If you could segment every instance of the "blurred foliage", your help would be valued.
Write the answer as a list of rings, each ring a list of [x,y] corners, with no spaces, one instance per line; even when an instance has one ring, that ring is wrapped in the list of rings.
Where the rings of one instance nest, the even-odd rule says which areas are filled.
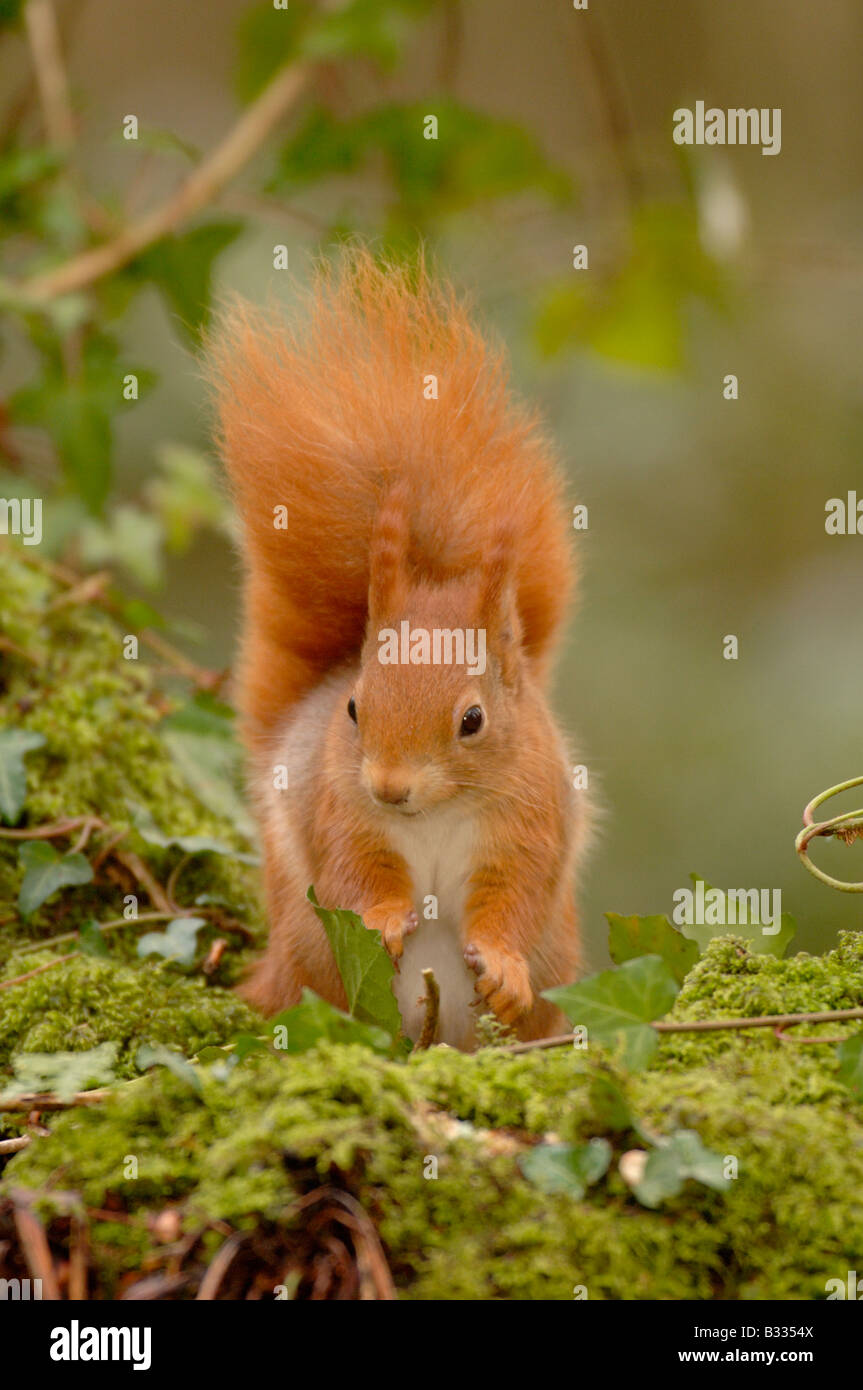
[[[151,391],[159,379],[155,364],[127,362],[123,347],[125,321],[138,295],[148,287],[160,295],[179,344],[194,353],[207,326],[219,257],[249,230],[254,213],[226,218],[216,206],[76,292],[39,300],[27,294],[28,281],[125,232],[124,208],[144,169],[178,161],[185,175],[202,155],[175,132],[142,124],[132,150],[117,129],[104,132],[106,144],[124,144],[131,163],[128,186],[96,200],[76,162],[74,143],[65,151],[30,139],[30,126],[14,115],[0,141],[0,222],[5,248],[0,280],[0,305],[7,313],[6,348],[15,364],[29,364],[29,377],[0,404],[0,484],[6,496],[26,495],[28,474],[46,497],[45,550],[83,566],[121,564],[141,586],[155,588],[163,578],[166,554],[185,552],[201,530],[229,533],[232,519],[219,494],[212,460],[186,443],[155,439],[150,479],[138,484],[118,465],[115,421]],[[527,195],[551,208],[566,207],[574,198],[570,177],[548,160],[529,130],[460,103],[436,82],[417,100],[393,100],[385,87],[424,25],[443,11],[443,0],[350,0],[338,8],[296,0],[285,11],[260,2],[247,9],[238,24],[233,81],[240,102],[252,103],[286,64],[311,62],[315,77],[286,137],[270,138],[248,177],[251,195],[302,213],[293,200],[313,194],[317,221],[322,207],[337,209],[320,227],[323,246],[346,235],[371,236],[382,253],[411,256],[422,239],[439,239],[452,219]],[[688,300],[719,301],[717,267],[699,247],[691,192],[682,203],[634,205],[628,247],[616,261],[585,277],[574,270],[541,294],[534,334],[544,353],[578,348],[642,367],[672,369],[683,360]],[[0,27],[20,26],[21,5],[0,0]],[[374,100],[355,98],[349,78],[372,76]]]
[[[678,369],[684,364],[688,307],[695,298],[717,306],[723,303],[723,278],[715,261],[701,247],[696,210],[687,203],[648,202],[636,207],[632,222],[629,247],[621,265],[609,276],[580,275],[555,283],[545,294],[536,322],[536,341],[546,354],[582,345],[609,359],[631,365],[661,369]]]

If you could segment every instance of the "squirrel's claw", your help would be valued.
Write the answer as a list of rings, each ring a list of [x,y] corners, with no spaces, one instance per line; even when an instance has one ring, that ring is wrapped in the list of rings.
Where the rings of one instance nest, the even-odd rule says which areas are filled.
[[[464,959],[469,969],[476,975],[475,988],[480,1000],[503,1024],[512,1024],[532,1007],[533,996],[527,963],[522,957],[504,952],[495,947],[470,942],[464,950]]]
[[[418,915],[412,907],[390,901],[373,906],[362,913],[363,920],[367,928],[380,931],[383,943],[397,971],[399,970],[399,959],[403,953],[405,938],[411,935],[417,930],[419,923]]]

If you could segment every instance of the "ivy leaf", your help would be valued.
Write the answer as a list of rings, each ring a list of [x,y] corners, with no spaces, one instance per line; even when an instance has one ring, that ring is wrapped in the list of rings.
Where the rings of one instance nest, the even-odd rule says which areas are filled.
[[[548,291],[539,311],[536,333],[540,348],[549,354],[565,348],[588,349],[602,357],[634,367],[663,371],[679,370],[686,356],[687,322],[692,300],[720,308],[725,296],[724,283],[716,265],[702,248],[696,208],[691,202],[644,201],[632,217],[629,259],[604,274],[564,279]]]
[[[337,59],[362,57],[374,59],[384,68],[392,68],[397,62],[409,32],[411,14],[420,14],[430,6],[430,0],[351,0],[338,8],[319,11],[316,22],[308,26],[299,41],[299,51],[304,57],[314,60],[332,61]]]
[[[0,221],[11,228],[22,223],[28,227],[32,226],[36,209],[36,194],[39,186],[58,172],[63,162],[58,151],[47,146],[26,149],[12,149],[0,155]],[[0,15],[2,15],[2,0],[0,0]]]
[[[109,1040],[87,1051],[46,1053],[22,1053],[12,1059],[14,1082],[12,1089],[4,1093],[3,1099],[12,1099],[17,1095],[33,1092],[49,1092],[64,1100],[70,1100],[77,1092],[112,1082],[115,1078],[114,1070],[118,1044]]]
[[[796,920],[791,914],[781,913],[779,932],[772,935],[765,934],[760,924],[748,922],[732,924],[682,923],[681,928],[683,935],[696,942],[703,953],[710,941],[716,937],[732,934],[743,938],[752,954],[770,954],[782,959],[796,932]],[[693,885],[693,893],[697,892],[698,882],[703,883],[705,898],[716,891],[699,875],[693,873],[689,875]],[[722,915],[728,915],[726,910]]]
[[[273,1030],[282,1025],[286,1030],[287,1047],[277,1047],[276,1052],[302,1053],[324,1040],[345,1044],[356,1043],[367,1047],[376,1052],[391,1055],[393,1048],[393,1038],[387,1029],[363,1022],[339,1010],[308,989],[304,989],[301,1002],[270,1021],[270,1026]]]
[[[863,1031],[853,1035],[841,1043],[836,1050],[839,1061],[839,1078],[847,1086],[863,1101]]]
[[[296,57],[300,38],[312,15],[311,6],[304,0],[292,0],[286,10],[276,10],[271,0],[264,4],[255,6],[243,13],[238,32],[238,57],[234,81],[237,94],[243,102],[252,100],[289,59]]]
[[[196,532],[205,526],[229,536],[231,531],[231,513],[217,486],[213,464],[207,455],[188,446],[166,442],[155,449],[159,475],[146,486],[146,497],[159,517],[168,548],[175,553],[184,553],[188,548]]]
[[[255,828],[238,789],[241,760],[239,747],[234,736],[232,721],[217,702],[196,699],[166,718],[161,725],[163,739],[184,778],[205,807],[216,815],[228,820],[246,840],[254,840]]]
[[[189,966],[194,962],[197,946],[197,933],[205,923],[204,919],[190,918],[177,918],[170,923],[164,933],[150,932],[142,936],[138,942],[137,953],[142,958],[151,955],[160,955],[169,961],[175,961],[179,964]]]
[[[21,845],[18,856],[19,864],[26,872],[18,894],[18,907],[23,916],[29,916],[54,893],[63,887],[81,885],[92,881],[93,875],[92,869],[86,857],[80,853],[68,853],[61,856],[51,845],[44,841],[28,841]]]
[[[652,1020],[663,1017],[670,1009],[678,992],[678,986],[666,963],[656,954],[627,961],[620,967],[602,972],[576,984],[544,991],[543,995],[562,1009],[574,1027],[587,1026],[589,1039],[612,1046],[622,1039],[624,1062],[636,1070],[648,1063],[658,1043],[656,1032],[649,1025]]]
[[[164,1066],[196,1092],[201,1094],[202,1084],[199,1072],[183,1055],[163,1045],[154,1045],[144,1044],[138,1048],[135,1058],[136,1066],[143,1072],[155,1066]]]
[[[652,1150],[647,1161],[642,1179],[633,1189],[634,1195],[643,1206],[656,1209],[662,1202],[679,1194],[688,1178],[718,1191],[725,1191],[731,1186],[730,1181],[723,1173],[724,1157],[704,1147],[699,1137],[694,1131],[678,1130]]]
[[[131,504],[122,504],[111,511],[105,519],[90,517],[81,525],[78,535],[81,563],[87,569],[120,563],[137,581],[152,589],[160,582],[163,571],[162,542],[163,532],[159,519],[141,508]]]
[[[597,1122],[601,1127],[613,1132],[624,1132],[631,1129],[637,1129],[637,1123],[622,1091],[610,1078],[603,1076],[595,1076],[590,1087],[590,1100]]]
[[[566,1144],[538,1144],[520,1158],[519,1165],[524,1176],[543,1191],[550,1193],[563,1193],[576,1200],[582,1200],[587,1186],[598,1181],[608,1169],[612,1153],[611,1146],[603,1138],[594,1138],[584,1145],[574,1146]]]
[[[609,926],[609,952],[613,961],[617,964],[646,955],[658,955],[664,960],[679,985],[700,956],[696,941],[688,939],[672,925],[664,915],[626,916],[612,912],[605,912]]]
[[[393,1039],[401,1031],[402,1021],[392,988],[394,966],[382,943],[381,932],[367,929],[358,914],[342,909],[325,909],[318,904],[314,890],[311,886],[307,896],[324,927],[346,992],[350,1014],[361,1022],[384,1028]]]
[[[215,260],[242,232],[245,224],[238,218],[207,223],[186,233],[163,238],[131,264],[128,272],[138,278],[151,281],[160,289],[173,313],[177,316],[178,326],[195,349],[199,348],[201,331],[209,323],[212,273]]]
[[[233,858],[248,864],[257,864],[259,860],[258,856],[238,851],[229,845],[215,838],[206,836],[182,836],[166,834],[159,829],[148,810],[136,803],[127,801],[135,828],[146,842],[163,849],[178,847],[185,853],[191,855],[207,852]]]
[[[84,340],[80,372],[73,380],[67,377],[54,339],[36,340],[46,364],[42,377],[14,393],[8,403],[11,417],[17,422],[45,429],[51,436],[67,478],[92,515],[101,513],[110,488],[112,474],[113,418],[122,403],[122,380],[125,373],[117,341],[105,332],[92,332]]]
[[[44,736],[36,732],[17,729],[0,730],[0,815],[8,824],[16,824],[26,797],[26,770],[22,759],[26,753],[44,745]]]
[[[18,23],[22,14],[24,0],[0,0],[0,28],[10,27]]]
[[[102,930],[98,923],[91,919],[83,924],[79,929],[78,949],[81,953],[99,958],[109,957],[110,952]]]

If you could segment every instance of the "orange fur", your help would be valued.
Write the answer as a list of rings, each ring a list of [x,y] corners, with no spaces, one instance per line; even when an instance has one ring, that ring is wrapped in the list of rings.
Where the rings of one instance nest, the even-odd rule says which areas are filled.
[[[585,818],[570,791],[566,752],[545,703],[544,688],[571,587],[570,532],[555,457],[532,412],[511,399],[503,356],[485,342],[454,295],[425,273],[378,265],[367,252],[352,251],[336,269],[320,270],[299,323],[289,329],[279,316],[237,302],[227,314],[210,349],[221,445],[244,533],[245,617],[237,690],[263,828],[271,942],[246,991],[270,1012],[296,1001],[305,984],[341,1006],[345,1000],[323,931],[304,899],[310,881],[325,905],[352,907],[379,929],[396,960],[409,935],[428,942],[435,923],[413,920],[433,877],[449,885],[452,815],[462,815],[472,847],[465,863],[461,940],[481,999],[526,1037],[562,1022],[538,990],[575,978],[578,945],[570,877]],[[377,631],[405,620],[432,628],[482,628],[488,633],[489,669],[475,679],[455,666],[381,666]],[[407,858],[426,853],[421,837],[398,849],[415,804],[429,844],[441,844],[427,883],[415,882]],[[484,710],[484,727],[473,737],[459,733],[465,699]],[[272,793],[272,765],[287,759],[291,790]],[[274,507],[288,507],[288,531],[273,526]],[[424,399],[424,382],[437,377],[439,399]],[[352,693],[360,713],[355,725],[345,711]]]

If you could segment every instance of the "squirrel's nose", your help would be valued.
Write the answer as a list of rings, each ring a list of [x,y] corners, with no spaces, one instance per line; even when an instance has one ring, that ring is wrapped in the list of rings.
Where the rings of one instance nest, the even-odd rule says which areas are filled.
[[[367,765],[365,779],[368,787],[375,800],[388,805],[404,805],[409,801],[412,789],[407,771],[399,767],[387,770]]]
[[[408,802],[412,789],[400,782],[385,781],[374,786],[373,793],[377,800],[393,805],[402,805]]]

